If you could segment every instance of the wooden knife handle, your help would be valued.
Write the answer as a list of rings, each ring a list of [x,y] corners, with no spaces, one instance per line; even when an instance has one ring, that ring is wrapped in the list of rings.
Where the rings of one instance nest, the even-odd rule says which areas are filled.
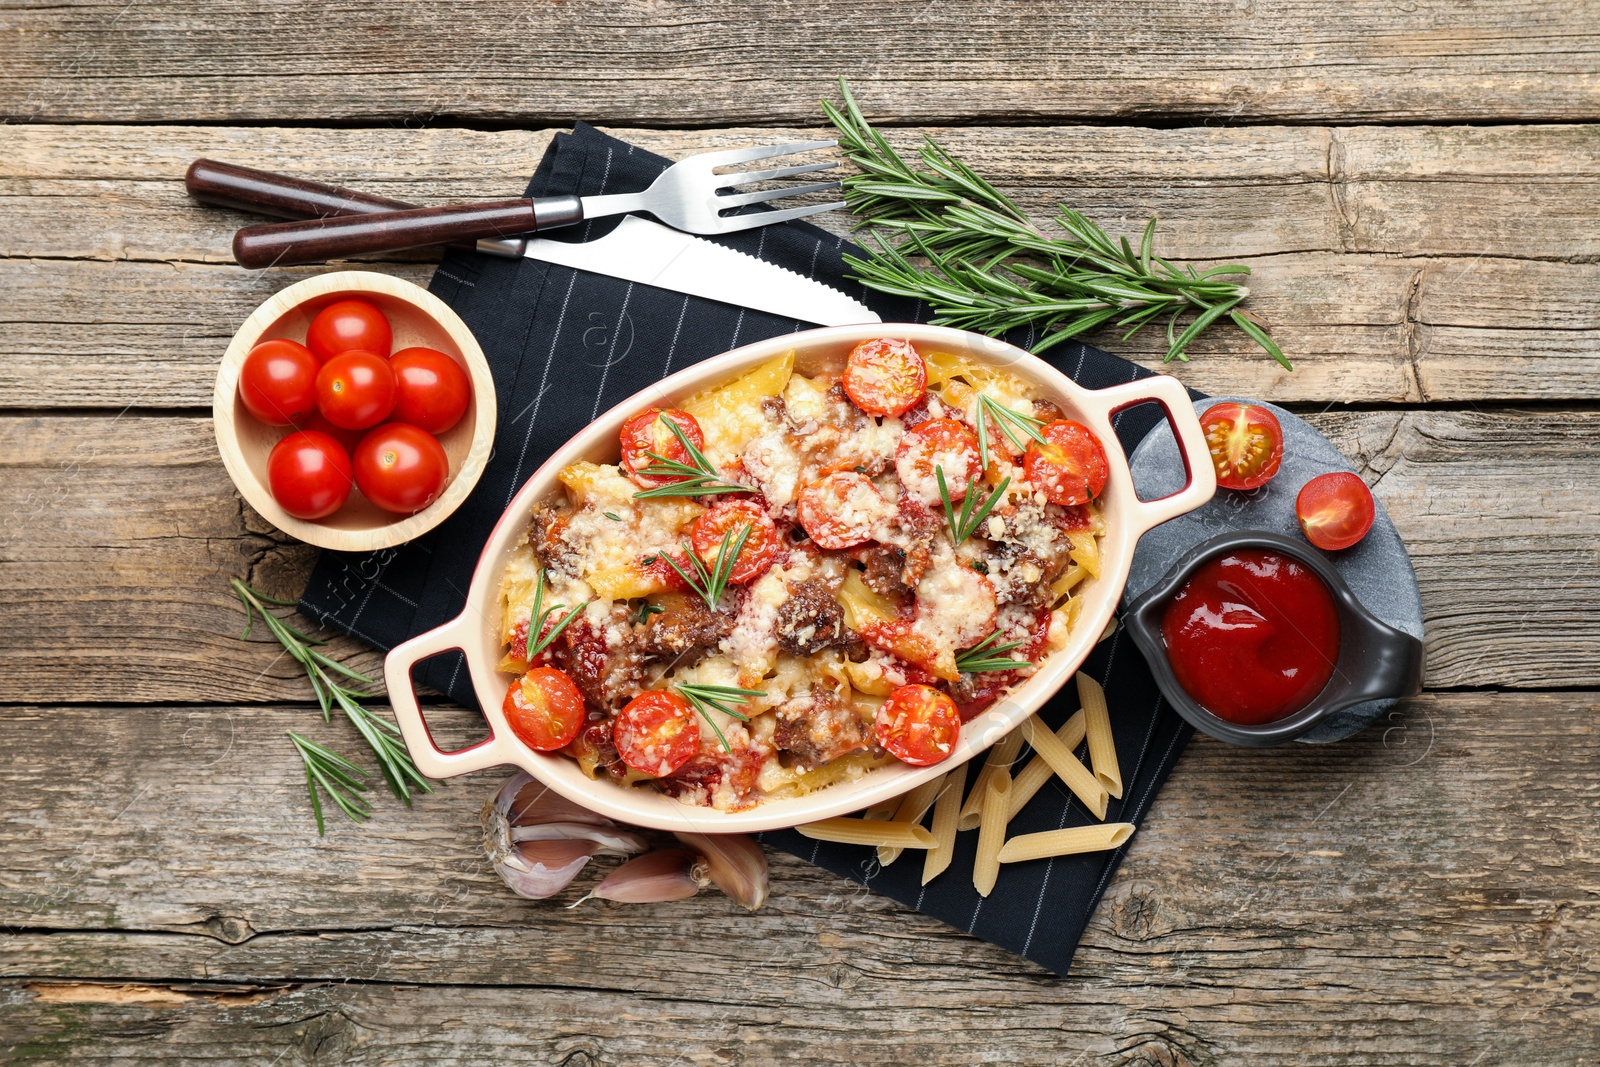
[[[186,188],[191,195],[201,202],[288,219],[321,218],[410,209],[412,204],[308,180],[202,158],[193,161],[186,174]]]

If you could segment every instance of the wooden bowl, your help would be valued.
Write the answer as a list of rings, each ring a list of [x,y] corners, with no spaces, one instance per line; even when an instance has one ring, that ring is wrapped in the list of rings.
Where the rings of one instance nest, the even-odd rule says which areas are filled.
[[[286,533],[318,547],[347,551],[372,551],[408,542],[438,525],[459,506],[479,480],[491,452],[496,422],[495,388],[487,362],[475,339],[460,317],[435,296],[410,282],[374,272],[340,271],[306,279],[275,294],[253,312],[235,334],[219,367],[213,398],[214,428],[221,457],[237,489],[256,511]],[[376,306],[390,319],[395,351],[421,345],[452,356],[467,371],[474,395],[460,423],[438,437],[449,459],[450,479],[440,497],[421,511],[406,517],[379,508],[354,489],[347,503],[330,517],[312,521],[292,517],[277,504],[268,488],[267,461],[272,447],[295,428],[265,425],[250,414],[239,397],[238,384],[243,361],[255,344],[274,338],[303,342],[311,319],[324,307],[343,298],[363,298]]]

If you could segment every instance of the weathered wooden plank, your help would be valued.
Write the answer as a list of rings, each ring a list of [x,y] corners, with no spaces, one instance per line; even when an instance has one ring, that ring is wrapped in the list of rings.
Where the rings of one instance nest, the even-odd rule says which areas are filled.
[[[1178,0],[1129,5],[1106,0],[1067,7],[984,3],[879,2],[633,3],[602,6],[531,5],[514,12],[462,2],[438,8],[391,3],[237,5],[199,10],[172,1],[134,5],[86,1],[13,7],[0,25],[0,45],[9,59],[0,81],[0,116],[29,121],[323,120],[420,123],[436,119],[528,123],[577,117],[658,125],[805,122],[844,73],[874,113],[894,120],[945,121],[991,116],[1043,121],[1074,117],[1199,118],[1233,123],[1286,120],[1442,121],[1592,118],[1600,113],[1600,84],[1594,61],[1600,42],[1588,7],[1542,0],[1465,5],[1429,0],[1401,6],[1374,0],[1217,4]]]
[[[1235,330],[1212,331],[1180,373],[1199,389],[1307,401],[1464,400],[1590,398],[1600,394],[1600,195],[1600,127],[1142,130],[1084,127],[1070,129],[935,130],[1042,219],[1064,198],[1116,229],[1135,233],[1151,212],[1163,217],[1160,250],[1179,258],[1241,257],[1254,267],[1252,308],[1267,319],[1299,369],[1283,373]],[[321,267],[251,273],[227,266],[230,232],[245,216],[194,205],[179,181],[189,160],[205,154],[245,160],[420,201],[499,196],[519,189],[550,134],[425,131],[73,127],[0,128],[0,290],[8,294],[0,309],[0,406],[32,407],[206,406],[215,361],[236,324],[268,293]],[[688,132],[627,130],[625,136],[669,155],[774,136],[774,131],[733,130]],[[1092,339],[1152,366],[1163,352],[1155,331],[1128,342],[1105,331]],[[412,255],[382,268],[422,282],[431,269]],[[848,220],[824,216],[836,231]]]
[[[234,638],[242,618],[227,589],[228,578],[246,575],[280,592],[298,592],[314,552],[280,535],[241,503],[215,453],[208,419],[151,417],[38,416],[0,420],[0,702],[105,700],[111,675],[120,701],[301,699],[307,690],[294,665],[267,644],[240,645]],[[1600,568],[1600,522],[1592,490],[1600,472],[1600,414],[1591,411],[1421,410],[1309,415],[1366,471],[1409,546],[1421,586],[1428,628],[1428,670],[1432,685],[1590,686],[1600,679]],[[361,652],[355,660],[364,669],[378,666],[375,656]],[[335,643],[339,655],[357,653],[353,642]]]
[[[1594,692],[1563,694],[1442,694],[1414,701],[1359,737],[1334,746],[1245,751],[1200,738],[1178,765],[1087,933],[1072,978],[1065,981],[791,858],[773,856],[773,898],[754,915],[713,894],[670,905],[565,909],[582,885],[549,902],[518,902],[504,892],[476,849],[477,810],[494,776],[447,783],[410,813],[382,800],[373,823],[314,836],[285,728],[351,741],[303,708],[5,708],[0,922],[9,930],[0,953],[0,1030],[41,1062],[222,1056],[250,1041],[252,1054],[327,1042],[349,1063],[432,1055],[447,1063],[517,1050],[559,1061],[582,1045],[594,1062],[657,1062],[663,1047],[691,1062],[969,1062],[1236,1063],[1581,1062],[1597,1050],[1593,945],[1599,932],[1596,790],[1585,771],[1600,755]],[[68,774],[53,756],[85,734],[96,737]],[[450,1050],[431,1045],[449,1019],[459,1020]]]

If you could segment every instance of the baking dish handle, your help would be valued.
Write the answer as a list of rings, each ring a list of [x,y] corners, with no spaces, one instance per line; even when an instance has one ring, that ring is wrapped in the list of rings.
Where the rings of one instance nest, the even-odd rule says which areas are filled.
[[[490,716],[490,737],[469,747],[448,752],[440,749],[434,742],[415,693],[411,672],[417,662],[448,651],[465,649],[472,636],[468,616],[464,614],[443,625],[409,640],[391,650],[384,661],[385,679],[393,711],[403,738],[418,769],[428,777],[437,779],[455,776],[515,762],[516,756],[508,737],[495,732],[494,721]]]
[[[1133,510],[1137,532],[1141,534],[1155,526],[1192,511],[1206,503],[1214,496],[1217,487],[1216,474],[1200,424],[1187,390],[1179,380],[1169,375],[1156,375],[1129,383],[1096,391],[1096,395],[1106,401],[1111,414],[1148,402],[1160,403],[1174,437],[1186,472],[1186,482],[1183,488],[1167,496],[1151,500],[1136,500]]]

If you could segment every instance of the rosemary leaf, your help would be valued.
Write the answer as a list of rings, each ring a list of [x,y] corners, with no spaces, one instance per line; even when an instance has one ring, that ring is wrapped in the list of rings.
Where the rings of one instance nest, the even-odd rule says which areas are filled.
[[[726,751],[731,754],[732,750],[725,736],[709,713],[712,709],[741,721],[748,722],[750,718],[737,710],[735,704],[742,704],[755,697],[766,697],[766,692],[719,685],[683,683],[673,687],[692,706],[711,727]]]
[[[957,654],[955,662],[958,671],[964,673],[978,673],[1017,669],[1022,663],[1005,655],[1026,643],[1022,640],[996,645],[999,634],[998,630],[979,644]]]

